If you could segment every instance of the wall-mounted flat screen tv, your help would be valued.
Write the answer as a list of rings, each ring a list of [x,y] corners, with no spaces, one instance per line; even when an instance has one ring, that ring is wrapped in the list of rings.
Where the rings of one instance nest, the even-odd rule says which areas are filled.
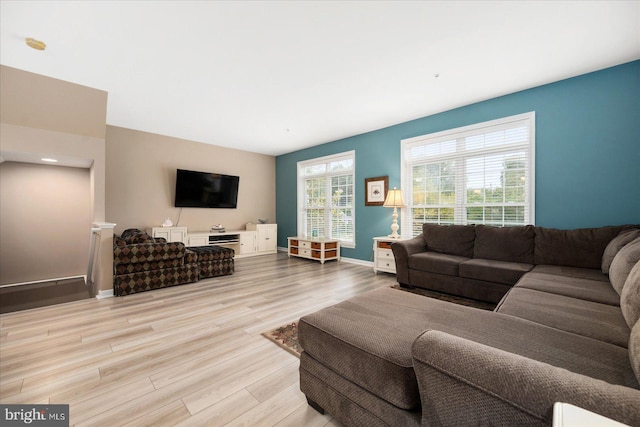
[[[235,176],[211,173],[177,169],[175,199],[175,207],[204,208],[236,208],[239,184],[239,177]]]

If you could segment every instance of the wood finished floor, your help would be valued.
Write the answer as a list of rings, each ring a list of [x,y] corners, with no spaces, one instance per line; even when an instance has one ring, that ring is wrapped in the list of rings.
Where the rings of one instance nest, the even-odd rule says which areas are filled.
[[[311,409],[299,389],[298,359],[260,334],[302,316],[366,291],[395,284],[395,275],[374,274],[372,268],[341,262],[319,263],[280,254],[237,259],[235,275],[202,280],[196,283],[118,298],[86,300],[0,315],[0,403],[70,404],[70,426],[149,426],[168,425],[191,426],[340,426],[338,422]]]

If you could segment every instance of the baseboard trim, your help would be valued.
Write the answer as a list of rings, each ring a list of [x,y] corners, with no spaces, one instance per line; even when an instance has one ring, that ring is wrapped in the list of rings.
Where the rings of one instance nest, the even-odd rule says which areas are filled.
[[[341,257],[339,262],[342,262],[354,264],[362,266],[369,267],[373,268],[374,263],[370,261],[366,261],[352,258],[345,257]]]
[[[70,280],[81,279],[86,283],[87,279],[87,275],[79,275],[75,276],[71,276],[38,280],[23,282],[0,285],[0,288],[4,288],[36,284],[52,282],[57,282]]]
[[[114,293],[113,289],[109,290],[100,290],[96,296],[94,297],[97,299],[101,299],[114,297]]]

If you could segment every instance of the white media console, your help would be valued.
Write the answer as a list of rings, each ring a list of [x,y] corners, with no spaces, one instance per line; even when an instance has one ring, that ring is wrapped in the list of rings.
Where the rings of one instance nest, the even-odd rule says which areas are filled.
[[[149,229],[148,233],[154,237],[162,237],[171,242],[183,242],[187,247],[216,245],[228,247],[235,250],[235,257],[252,256],[277,253],[277,224],[247,224],[246,230],[235,230],[222,232],[210,231],[187,232],[187,227],[154,227]]]

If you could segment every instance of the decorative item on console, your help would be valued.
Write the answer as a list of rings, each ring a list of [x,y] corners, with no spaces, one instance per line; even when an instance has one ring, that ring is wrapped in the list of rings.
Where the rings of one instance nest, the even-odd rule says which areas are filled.
[[[162,227],[171,227],[173,226],[173,222],[171,221],[169,217],[168,216],[162,224]]]
[[[213,232],[217,232],[222,233],[226,232],[226,231],[225,227],[221,224],[217,224],[212,226],[210,231]]]

